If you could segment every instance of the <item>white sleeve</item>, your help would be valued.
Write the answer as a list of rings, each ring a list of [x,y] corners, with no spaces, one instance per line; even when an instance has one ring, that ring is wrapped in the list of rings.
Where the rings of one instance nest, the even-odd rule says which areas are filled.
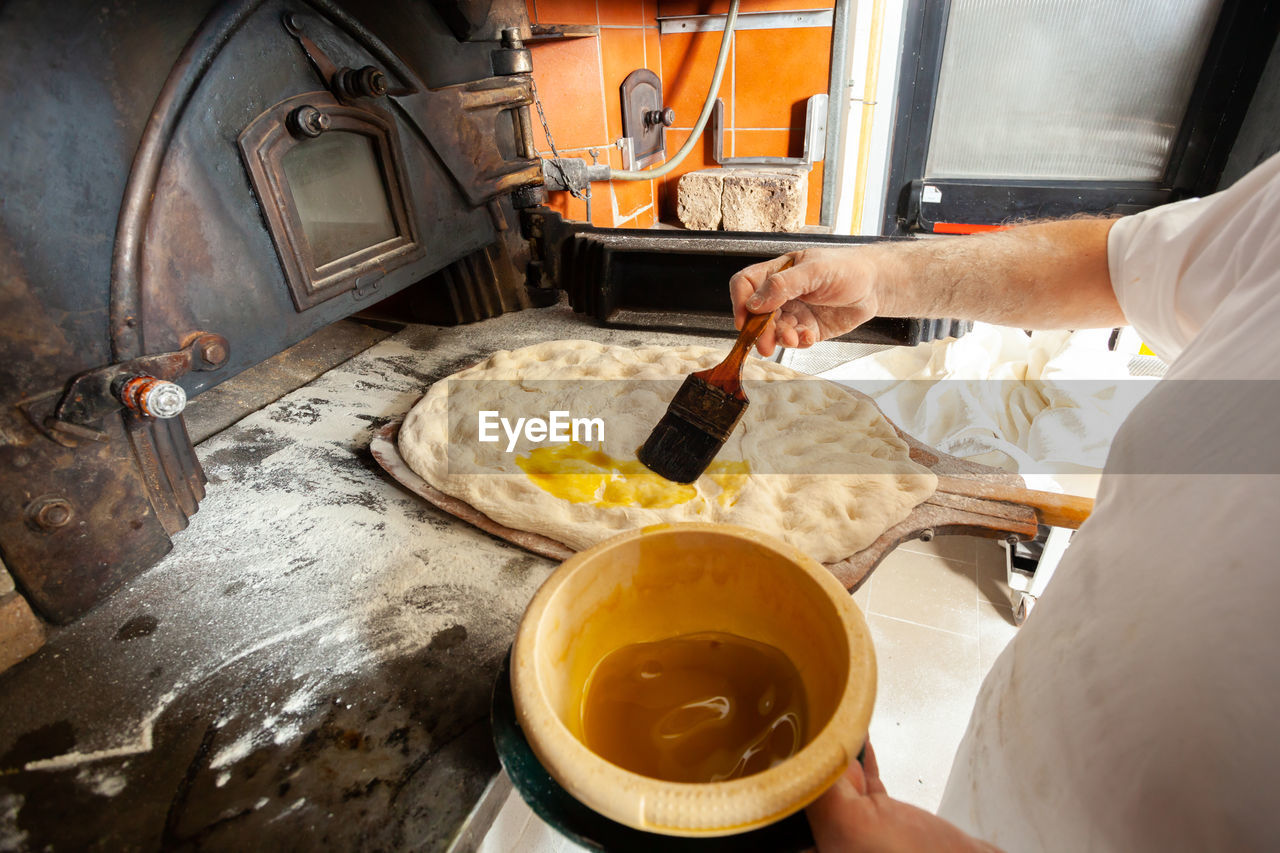
[[[1127,319],[1151,349],[1167,362],[1172,362],[1203,327],[1214,311],[1264,262],[1273,270],[1277,262],[1277,230],[1280,226],[1280,153],[1271,157],[1227,189],[1201,199],[1190,199],[1156,208],[1116,221],[1108,237],[1109,273],[1118,301]]]

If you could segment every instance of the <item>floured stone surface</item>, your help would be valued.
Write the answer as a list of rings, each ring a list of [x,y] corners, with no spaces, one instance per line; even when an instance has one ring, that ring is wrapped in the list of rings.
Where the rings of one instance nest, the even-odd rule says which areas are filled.
[[[368,452],[372,431],[405,415],[431,383],[506,350],[564,337],[627,345],[724,344],[724,339],[597,328],[559,307],[521,312],[458,328],[410,327],[206,441],[196,449],[210,481],[206,498],[163,561],[135,578],[78,622],[50,631],[46,647],[0,676],[0,844],[10,838],[31,849],[292,848],[445,850],[497,767],[488,720],[491,687],[524,607],[553,565],[438,511],[387,477]]]
[[[725,231],[778,232],[800,230],[803,225],[807,202],[807,173],[801,170],[783,169],[733,169],[725,169],[721,206],[722,225]]]
[[[724,169],[705,169],[683,174],[678,183],[678,218],[684,227],[693,230],[715,230],[720,227],[722,216],[721,212]]]

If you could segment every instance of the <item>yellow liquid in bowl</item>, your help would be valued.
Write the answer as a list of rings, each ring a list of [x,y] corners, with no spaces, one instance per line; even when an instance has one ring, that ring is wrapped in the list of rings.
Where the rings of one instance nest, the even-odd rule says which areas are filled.
[[[705,632],[621,647],[603,658],[595,667],[583,691],[582,728],[585,745],[602,758],[637,774],[673,782],[716,782],[748,776],[774,766],[797,752],[806,742],[807,712],[802,683],[794,664],[777,648],[727,633]]]

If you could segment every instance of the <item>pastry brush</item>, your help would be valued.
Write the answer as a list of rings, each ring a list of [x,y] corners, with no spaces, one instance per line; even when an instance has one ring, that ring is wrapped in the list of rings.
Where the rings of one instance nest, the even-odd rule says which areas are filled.
[[[750,403],[740,383],[743,364],[751,348],[776,312],[765,314],[748,314],[736,343],[726,358],[717,366],[690,374],[672,400],[666,412],[639,451],[638,458],[643,464],[666,479],[679,483],[691,483],[705,471],[729,437]]]

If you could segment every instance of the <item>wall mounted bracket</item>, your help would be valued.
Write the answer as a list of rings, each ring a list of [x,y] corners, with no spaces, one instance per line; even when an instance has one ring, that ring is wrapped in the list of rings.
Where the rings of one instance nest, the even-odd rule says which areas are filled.
[[[780,166],[810,169],[814,163],[823,161],[825,157],[828,94],[815,94],[807,100],[805,133],[802,158],[765,156],[726,157],[723,153],[724,119],[723,99],[717,99],[711,118],[711,130],[714,148],[714,160],[721,166]]]

